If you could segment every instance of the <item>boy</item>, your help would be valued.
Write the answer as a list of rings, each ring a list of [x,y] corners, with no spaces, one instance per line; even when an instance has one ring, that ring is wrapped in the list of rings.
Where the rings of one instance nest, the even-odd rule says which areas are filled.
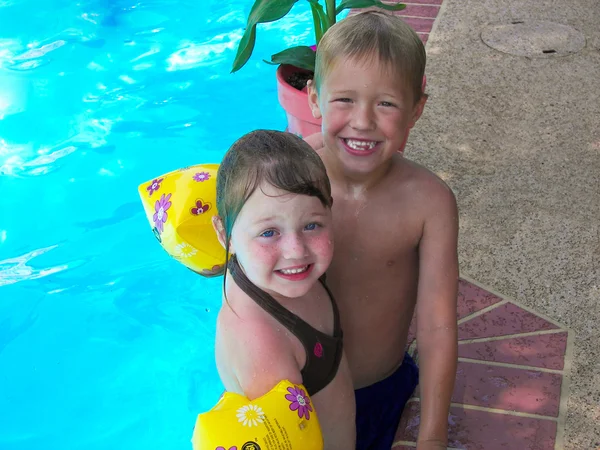
[[[399,18],[381,12],[366,12],[348,18],[334,25],[319,43],[314,81],[309,84],[309,102],[314,116],[322,119],[322,134],[307,139],[324,161],[332,185],[335,250],[327,281],[339,303],[346,350],[355,388],[357,415],[357,450],[387,450],[391,448],[403,408],[418,382],[418,368],[404,351],[413,312],[417,308],[417,335],[420,369],[420,425],[417,449],[447,448],[447,420],[457,365],[457,334],[456,305],[458,274],[457,248],[458,214],[454,194],[439,178],[425,168],[404,158],[402,153],[409,132],[421,115],[426,99],[422,86],[426,58],[423,45],[414,31]]]

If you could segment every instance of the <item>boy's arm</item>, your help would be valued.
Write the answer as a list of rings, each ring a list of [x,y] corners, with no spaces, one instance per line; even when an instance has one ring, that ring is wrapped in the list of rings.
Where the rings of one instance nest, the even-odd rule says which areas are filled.
[[[458,212],[455,198],[451,190],[444,185],[442,189],[438,186],[434,195],[429,198],[428,212],[419,248],[419,275],[417,305],[417,343],[419,356],[421,419],[417,446],[419,450],[447,448],[448,416],[455,379],[457,364],[457,301],[458,267],[457,247],[458,235]]]

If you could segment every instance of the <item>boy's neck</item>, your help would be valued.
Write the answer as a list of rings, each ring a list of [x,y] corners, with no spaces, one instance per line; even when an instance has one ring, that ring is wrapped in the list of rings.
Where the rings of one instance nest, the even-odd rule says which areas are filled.
[[[393,163],[391,159],[373,171],[368,173],[352,173],[345,170],[340,164],[338,159],[333,156],[329,150],[325,147],[322,151],[322,157],[325,163],[329,177],[335,185],[350,194],[359,194],[374,187],[384,180],[389,171],[391,170]]]

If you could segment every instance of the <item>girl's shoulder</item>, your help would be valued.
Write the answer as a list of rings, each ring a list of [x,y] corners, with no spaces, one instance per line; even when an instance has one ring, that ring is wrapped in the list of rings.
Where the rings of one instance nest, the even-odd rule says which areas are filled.
[[[281,380],[287,379],[294,383],[302,383],[298,359],[290,340],[284,337],[284,332],[269,320],[259,314],[250,314],[248,318],[240,312],[236,315],[224,306],[219,316],[219,322],[217,327],[218,357],[223,368],[234,377],[244,395],[251,399],[256,398],[266,393]]]

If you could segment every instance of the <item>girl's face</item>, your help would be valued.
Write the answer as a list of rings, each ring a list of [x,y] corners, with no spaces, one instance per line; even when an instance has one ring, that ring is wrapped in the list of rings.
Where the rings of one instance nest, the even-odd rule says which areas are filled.
[[[263,182],[249,198],[239,213],[232,230],[230,251],[236,255],[240,264],[250,281],[276,298],[296,298],[305,295],[323,273],[327,270],[333,256],[333,241],[331,233],[331,210],[323,205],[318,198],[304,195],[292,194]]]

